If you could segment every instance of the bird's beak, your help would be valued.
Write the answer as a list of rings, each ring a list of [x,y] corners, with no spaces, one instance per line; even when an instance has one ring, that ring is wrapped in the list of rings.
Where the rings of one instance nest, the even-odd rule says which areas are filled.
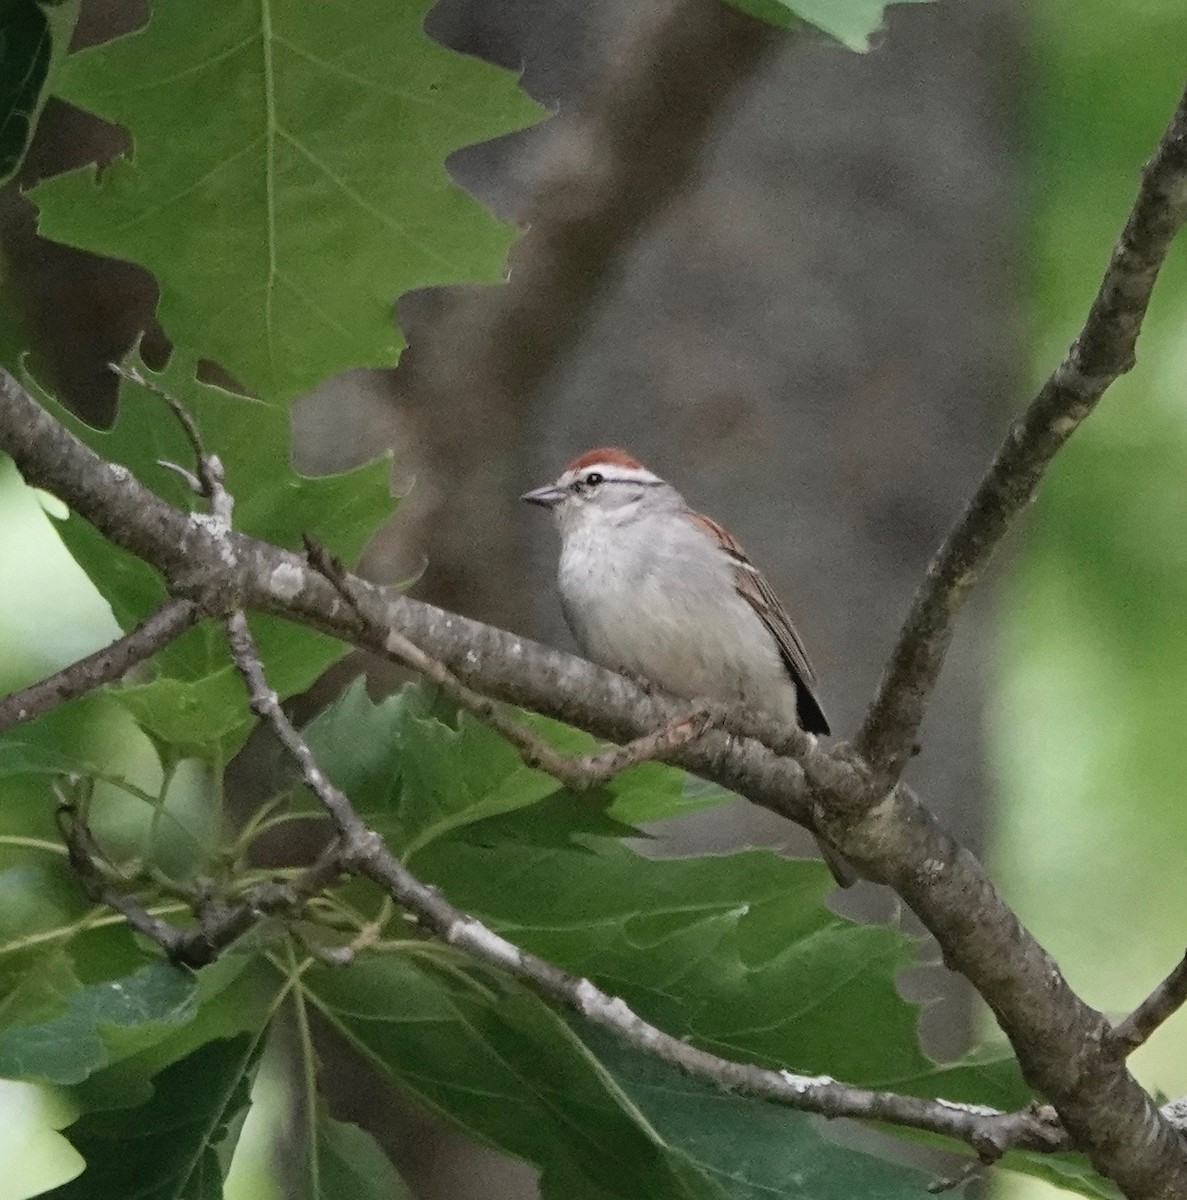
[[[548,508],[552,508],[561,503],[567,496],[566,490],[553,484],[549,484],[523,494],[520,499],[526,502]]]

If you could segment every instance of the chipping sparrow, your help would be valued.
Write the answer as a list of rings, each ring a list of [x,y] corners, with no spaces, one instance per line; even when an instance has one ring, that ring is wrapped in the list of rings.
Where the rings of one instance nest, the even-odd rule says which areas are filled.
[[[603,666],[651,681],[680,697],[741,703],[814,733],[829,733],[829,725],[814,690],[815,678],[802,642],[766,579],[751,563],[739,543],[715,521],[693,511],[675,489],[621,449],[605,448],[590,451],[573,460],[554,483],[526,493],[521,499],[551,509],[562,537],[558,582],[563,615],[584,653]],[[821,844],[822,853],[840,884],[852,883],[856,876],[831,847]]]

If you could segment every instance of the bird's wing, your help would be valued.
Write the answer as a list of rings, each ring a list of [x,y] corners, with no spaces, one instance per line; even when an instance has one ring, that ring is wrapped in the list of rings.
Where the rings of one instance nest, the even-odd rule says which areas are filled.
[[[830,727],[815,691],[816,676],[809,662],[806,649],[791,620],[766,578],[753,564],[736,538],[714,520],[699,513],[689,513],[690,519],[717,541],[732,562],[736,591],[749,603],[773,637],[783,661],[797,688],[797,710],[801,726],[808,732],[828,734]]]

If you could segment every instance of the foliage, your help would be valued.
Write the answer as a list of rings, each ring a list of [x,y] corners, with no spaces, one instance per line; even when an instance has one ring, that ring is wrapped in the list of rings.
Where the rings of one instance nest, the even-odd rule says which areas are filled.
[[[136,151],[98,176],[86,169],[47,182],[34,192],[46,236],[147,265],[161,286],[160,318],[179,348],[218,361],[254,392],[279,403],[349,366],[393,364],[401,346],[392,317],[395,296],[418,285],[500,277],[511,234],[450,181],[443,162],[450,151],[530,122],[537,112],[504,72],[437,47],[421,31],[427,3],[358,4],[347,22],[333,5],[224,2],[215,21],[205,8],[164,0],[141,32],[70,57],[56,86],[61,97],[133,130]]]
[[[315,1199],[409,1194],[369,1133],[334,1119],[319,1096],[312,1030],[331,1026],[387,1081],[482,1140],[536,1164],[547,1198],[915,1198],[925,1182],[918,1172],[828,1141],[811,1118],[701,1086],[547,1004],[514,979],[429,939],[366,886],[351,882],[311,901],[300,922],[267,921],[196,976],[167,964],[117,916],[82,895],[54,826],[55,786],[74,788],[113,862],[160,916],[182,920],[193,896],[230,901],[274,872],[251,865],[254,842],[277,824],[318,814],[291,778],[240,827],[221,808],[225,770],[256,724],[217,625],[208,621],[157,655],[150,669],[0,738],[0,1076],[57,1088],[42,1131],[60,1127],[83,1161],[43,1175],[41,1195],[220,1197],[261,1053],[278,1019],[290,1021],[299,1047],[305,1188]],[[180,0],[157,0],[144,29],[53,66],[74,9],[35,6],[54,48],[26,37],[24,59],[6,57],[0,152],[15,164],[36,112],[48,77],[61,97],[130,128],[135,152],[107,168],[44,181],[33,193],[46,235],[145,264],[156,274],[172,357],[158,372],[128,354],[150,387],[125,382],[111,429],[89,429],[47,395],[43,401],[91,446],[178,506],[199,505],[170,464],[190,466],[193,453],[154,385],[182,399],[225,466],[239,529],[293,548],[308,531],[350,563],[392,509],[386,459],[332,477],[304,478],[291,466],[288,401],[346,366],[392,363],[401,343],[391,318],[397,295],[416,286],[501,276],[510,234],[449,180],[444,160],[465,143],[520,128],[536,111],[507,74],[434,45],[421,31],[424,3],[360,0],[347,23],[333,6],[225,0],[217,20]],[[308,737],[326,770],[417,872],[508,937],[614,992],[673,1034],[730,1057],[926,1094],[1014,1108],[1030,1097],[1009,1057],[988,1053],[941,1067],[916,1042],[917,1007],[898,995],[897,976],[918,960],[918,945],[891,926],[857,926],[828,910],[823,868],[761,852],[657,862],[629,847],[640,827],[730,799],[649,763],[588,794],[566,792],[478,722],[450,712],[422,686],[374,703],[356,683],[309,723]],[[155,573],[70,515],[55,525],[61,540],[125,630],[164,599]],[[302,628],[252,617],[271,684],[283,698],[305,690],[346,648]],[[746,0],[770,18],[808,20],[849,46],[864,46],[882,19],[882,3]],[[1084,1195],[1112,1194],[1077,1161],[1017,1158],[1019,1169],[1062,1176]],[[588,735],[526,715],[537,731],[571,754],[590,748]],[[201,363],[214,361],[242,390],[211,385]],[[323,962],[326,947],[347,948],[348,966]]]
[[[10,0],[0,12],[0,184],[15,175],[30,141],[57,67],[64,55],[78,15],[79,0]]]
[[[800,23],[821,30],[853,51],[869,50],[872,40],[883,27],[885,9],[894,3],[920,3],[929,0],[729,0],[737,7],[775,25],[791,28]]]

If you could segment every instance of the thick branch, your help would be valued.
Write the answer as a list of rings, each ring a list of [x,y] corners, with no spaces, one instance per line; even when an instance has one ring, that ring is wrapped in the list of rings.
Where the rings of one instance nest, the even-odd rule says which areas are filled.
[[[200,615],[195,605],[187,599],[172,599],[127,634],[108,646],[66,667],[54,674],[0,700],[0,733],[16,725],[34,718],[68,700],[81,696],[122,677],[135,666],[145,661],[195,623]]]
[[[893,783],[906,764],[952,635],[953,623],[973,583],[1014,520],[1031,501],[1050,462],[1092,410],[1110,385],[1134,365],[1136,343],[1155,283],[1172,242],[1187,217],[1187,95],[1186,91],[1155,153],[1144,168],[1140,189],[1080,334],[1023,415],[1015,421],[964,512],[935,555],[916,594],[873,702],[855,744],[879,776]]]
[[[1187,1155],[1182,1140],[1111,1048],[1109,1023],[1071,991],[1054,963],[1017,919],[980,866],[903,787],[871,808],[869,772],[845,745],[823,745],[804,734],[792,748],[797,758],[780,756],[757,740],[710,728],[696,741],[673,750],[669,760],[826,835],[865,875],[893,886],[936,936],[948,965],[966,975],[993,1009],[1031,1085],[1055,1106],[1074,1143],[1134,1200],[1172,1200],[1187,1193]],[[172,590],[200,600],[209,611],[226,611],[239,597],[244,605],[277,613],[359,645],[381,650],[336,589],[301,557],[240,535],[212,536],[207,524],[163,502],[121,468],[112,468],[61,426],[11,379],[0,372],[0,442],[30,483],[55,493],[112,540],[161,570]],[[680,701],[646,693],[630,681],[575,658],[351,578],[352,590],[370,625],[399,631],[477,691],[557,717],[614,740],[627,741],[686,715]]]
[[[304,541],[310,563],[330,582],[389,660],[418,673],[437,686],[454,705],[478,718],[514,746],[527,766],[540,769],[572,790],[584,790],[611,779],[633,765],[651,759],[657,759],[700,736],[713,717],[708,709],[698,710],[655,731],[611,749],[577,756],[564,755],[526,725],[517,713],[466,686],[443,663],[429,655],[397,629],[377,624],[356,596],[351,579],[342,564],[307,534]]]

